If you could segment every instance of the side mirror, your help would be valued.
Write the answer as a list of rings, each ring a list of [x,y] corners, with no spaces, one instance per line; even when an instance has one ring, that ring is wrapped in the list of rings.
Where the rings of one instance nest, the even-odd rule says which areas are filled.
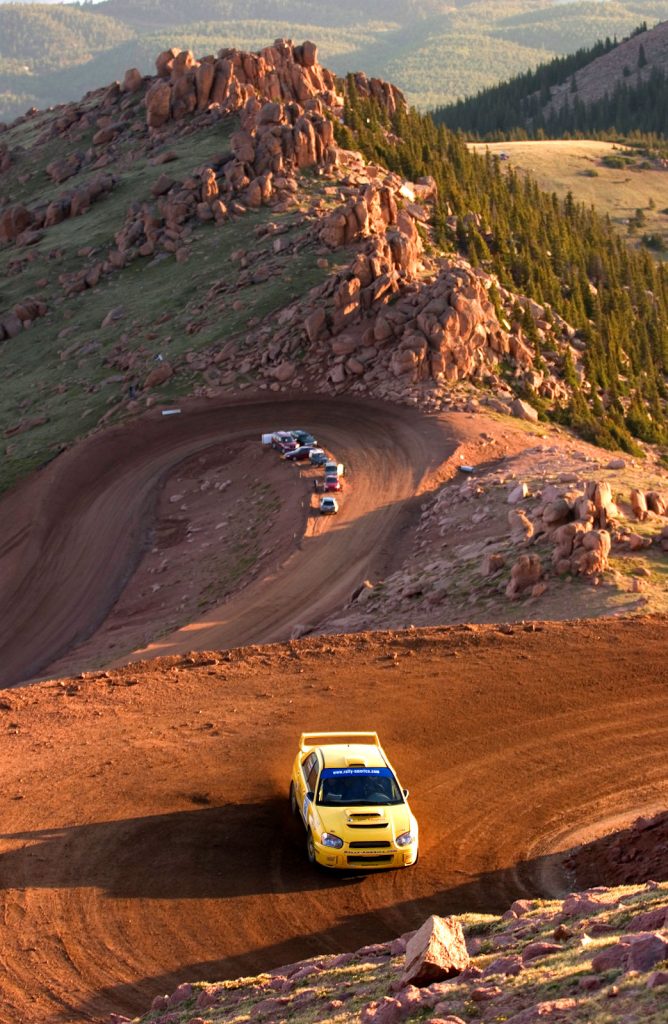
[[[409,790],[407,789],[403,789],[403,794],[405,798],[408,798],[409,794]]]
[[[314,792],[310,791],[305,795],[307,800],[312,802],[314,799]]]

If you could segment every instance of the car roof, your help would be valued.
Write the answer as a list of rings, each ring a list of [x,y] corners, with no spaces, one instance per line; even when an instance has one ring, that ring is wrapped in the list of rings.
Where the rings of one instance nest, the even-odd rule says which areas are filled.
[[[319,746],[323,761],[323,766],[328,768],[357,766],[376,767],[384,767],[386,763],[380,748],[372,744],[331,744]]]

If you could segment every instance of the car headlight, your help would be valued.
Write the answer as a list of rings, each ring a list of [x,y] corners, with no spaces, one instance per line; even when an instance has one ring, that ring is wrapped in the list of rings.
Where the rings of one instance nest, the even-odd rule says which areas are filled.
[[[321,835],[321,842],[323,846],[339,849],[343,847],[344,844],[342,839],[335,835],[326,832]]]
[[[416,841],[416,835],[412,831],[408,831],[397,837],[396,842],[398,846],[403,847],[410,845]]]

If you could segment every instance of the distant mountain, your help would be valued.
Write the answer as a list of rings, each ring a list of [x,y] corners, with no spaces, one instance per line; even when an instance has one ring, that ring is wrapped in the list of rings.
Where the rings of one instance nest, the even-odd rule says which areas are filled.
[[[356,69],[397,82],[411,101],[423,107],[440,105],[474,93],[501,80],[601,38],[626,35],[644,18],[651,24],[666,14],[666,0],[583,0],[566,4],[553,0],[427,0],[340,0],[334,5],[315,0],[190,0],[107,0],[79,5],[20,3],[0,4],[0,120],[8,119],[32,105],[43,107],[66,101],[110,78],[121,78],[127,67],[136,66],[144,73],[152,71],[152,57],[159,49],[174,45],[213,54],[226,44],[250,49],[278,36],[316,39],[329,66],[340,75]]]
[[[559,137],[567,133],[627,132],[638,131],[668,136],[668,20],[650,29],[642,26],[628,38],[618,43],[607,40],[590,49],[582,49],[570,57],[554,60],[499,86],[484,90],[476,96],[435,111],[434,119],[453,128],[486,136],[509,134],[545,135]]]

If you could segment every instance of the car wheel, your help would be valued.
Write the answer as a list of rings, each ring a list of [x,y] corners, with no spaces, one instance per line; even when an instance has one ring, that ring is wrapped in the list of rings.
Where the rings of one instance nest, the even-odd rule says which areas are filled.
[[[299,815],[299,810],[296,797],[294,785],[291,781],[289,795],[290,806],[292,814],[296,817]]]
[[[313,837],[310,828],[307,832],[306,847],[307,856],[308,860],[311,865],[316,865],[316,855]]]

